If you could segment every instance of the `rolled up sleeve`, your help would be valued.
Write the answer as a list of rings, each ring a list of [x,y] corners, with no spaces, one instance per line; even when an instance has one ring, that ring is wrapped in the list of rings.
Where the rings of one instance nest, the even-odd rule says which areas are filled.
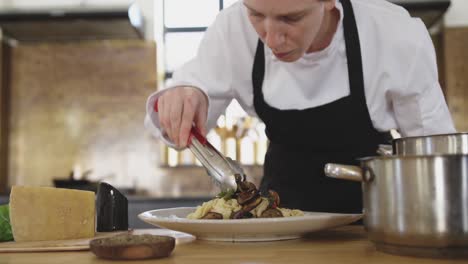
[[[174,147],[175,145],[170,141],[165,132],[160,125],[158,114],[154,110],[154,104],[161,95],[168,90],[176,87],[185,86],[191,86],[199,89],[208,97],[208,114],[206,127],[208,131],[215,126],[218,118],[224,111],[233,98],[233,93],[231,89],[232,78],[230,69],[231,65],[229,54],[226,49],[228,45],[223,34],[223,19],[219,15],[215,22],[206,31],[198,49],[196,56],[174,72],[173,77],[163,90],[154,93],[148,97],[146,107],[145,126],[153,136],[159,138],[169,146]]]

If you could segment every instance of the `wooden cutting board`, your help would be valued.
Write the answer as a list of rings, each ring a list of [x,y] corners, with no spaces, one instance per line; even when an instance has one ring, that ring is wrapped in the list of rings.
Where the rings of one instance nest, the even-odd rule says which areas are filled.
[[[59,251],[72,251],[89,250],[89,242],[94,239],[106,237],[115,235],[120,234],[130,233],[133,231],[118,231],[116,232],[107,232],[97,233],[94,237],[90,238],[76,239],[66,240],[44,241],[18,242],[0,242],[0,253],[11,252],[36,252]]]

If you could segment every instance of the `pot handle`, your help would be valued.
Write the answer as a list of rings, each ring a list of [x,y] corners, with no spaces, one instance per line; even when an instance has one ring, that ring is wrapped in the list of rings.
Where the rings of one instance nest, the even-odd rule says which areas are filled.
[[[361,168],[357,166],[347,165],[336,164],[332,163],[329,163],[325,165],[324,171],[326,176],[333,178],[362,182],[363,180],[363,172]]]

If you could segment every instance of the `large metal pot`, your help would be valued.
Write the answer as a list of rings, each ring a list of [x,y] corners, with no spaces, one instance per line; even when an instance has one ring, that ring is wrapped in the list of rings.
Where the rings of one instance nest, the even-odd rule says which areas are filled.
[[[446,154],[468,154],[468,133],[455,133],[451,134],[443,134],[424,136],[394,138],[392,141],[392,145],[380,145],[379,150],[379,154],[388,155],[394,154],[399,155],[423,155]]]
[[[435,155],[431,156],[387,156],[362,158],[360,167],[331,164],[327,164],[325,168],[326,176],[357,181],[362,181],[364,214],[364,223],[370,239],[374,242],[379,250],[395,254],[426,256],[468,256],[468,155]]]

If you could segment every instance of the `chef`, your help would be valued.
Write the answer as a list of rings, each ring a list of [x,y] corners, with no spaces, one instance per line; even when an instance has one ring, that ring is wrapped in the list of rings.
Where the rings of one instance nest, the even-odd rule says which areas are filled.
[[[243,0],[222,11],[206,32],[195,57],[174,73],[172,82],[164,89],[151,95],[147,103],[146,127],[172,147],[181,148],[186,146],[190,128],[194,124],[204,133],[215,125],[216,120],[234,98],[249,114],[258,117],[265,123],[269,142],[260,190],[274,189],[279,193],[283,207],[325,212],[360,213],[362,209],[360,184],[326,177],[323,172],[325,163],[356,164],[359,157],[374,155],[379,144],[387,143],[389,130],[395,128],[404,136],[416,136],[456,132],[438,80],[435,52],[429,34],[420,19],[413,18],[402,8],[383,0]],[[154,112],[153,106],[158,99],[159,113]]]

